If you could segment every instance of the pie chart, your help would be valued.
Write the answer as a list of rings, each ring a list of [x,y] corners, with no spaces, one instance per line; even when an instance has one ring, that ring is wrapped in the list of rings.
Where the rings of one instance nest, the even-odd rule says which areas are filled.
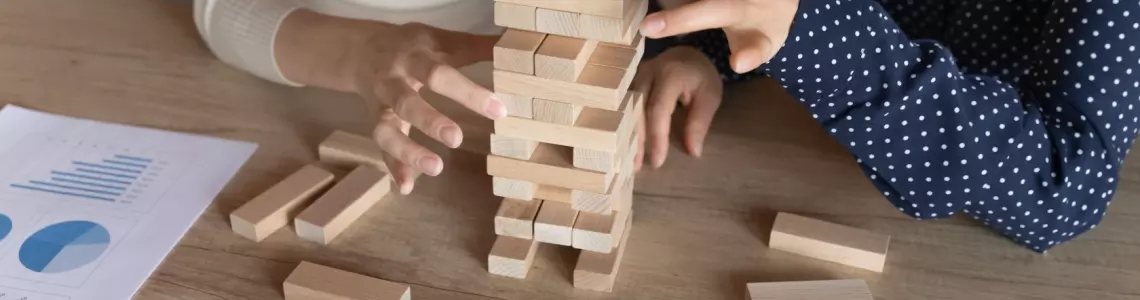
[[[19,260],[24,267],[32,271],[42,273],[60,273],[74,270],[94,262],[108,249],[110,242],[110,234],[105,227],[91,221],[68,221],[51,225],[40,230],[32,235],[24,242],[19,251]]]
[[[7,216],[3,214],[0,214],[0,241],[4,240],[5,237],[10,234],[13,226],[11,219]]]

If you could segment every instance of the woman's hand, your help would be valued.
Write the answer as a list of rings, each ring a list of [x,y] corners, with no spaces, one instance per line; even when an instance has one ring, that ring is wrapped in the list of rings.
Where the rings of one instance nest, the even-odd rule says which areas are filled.
[[[730,64],[736,73],[745,73],[753,70],[773,58],[787,38],[798,8],[799,0],[692,0],[679,7],[658,12],[646,17],[640,27],[641,33],[648,38],[660,38],[679,35],[708,29],[721,28],[725,31],[731,53]]]
[[[636,89],[649,90],[645,118],[638,127],[640,148],[634,163],[636,168],[640,171],[647,148],[653,167],[660,167],[665,161],[668,150],[671,119],[679,101],[689,112],[685,121],[683,138],[688,152],[692,155],[700,157],[704,141],[714,116],[722,101],[723,84],[715,67],[701,52],[694,48],[686,46],[679,46],[667,50],[651,60],[641,64],[635,82]],[[647,138],[650,146],[644,146]]]
[[[385,154],[385,162],[403,194],[411,193],[417,174],[439,175],[444,167],[441,157],[411,139],[408,135],[412,126],[452,149],[457,147],[463,142],[463,133],[458,124],[434,108],[420,96],[421,88],[426,88],[491,119],[507,116],[506,106],[489,91],[464,76],[456,69],[481,61],[491,60],[498,36],[484,36],[444,30],[416,23],[397,25],[370,21],[346,19],[321,14],[306,10],[297,10],[285,19],[277,37],[276,52],[282,73],[288,78],[299,83],[358,94],[364,98],[368,109],[379,121],[372,134]]]

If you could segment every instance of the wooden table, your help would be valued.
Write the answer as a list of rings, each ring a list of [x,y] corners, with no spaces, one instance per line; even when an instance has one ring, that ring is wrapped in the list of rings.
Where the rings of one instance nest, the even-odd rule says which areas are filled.
[[[53,113],[258,142],[261,147],[138,294],[137,299],[281,299],[281,283],[299,260],[309,260],[412,285],[415,299],[743,299],[746,282],[854,278],[866,279],[879,299],[1140,299],[1140,201],[1140,161],[1129,159],[1115,203],[1102,226],[1045,256],[1034,254],[964,218],[919,223],[895,211],[868,182],[849,157],[800,107],[767,81],[735,88],[713,127],[703,159],[694,159],[675,150],[664,169],[641,172],[636,183],[636,220],[615,291],[611,295],[572,289],[570,278],[576,251],[544,245],[527,281],[488,275],[485,260],[493,239],[492,218],[498,203],[485,172],[483,154],[458,151],[447,152],[444,176],[423,179],[412,197],[390,196],[329,247],[303,242],[286,230],[257,245],[229,231],[228,213],[296,168],[315,159],[315,145],[335,128],[366,133],[371,123],[357,97],[309,89],[292,89],[259,80],[218,62],[203,45],[192,25],[189,7],[157,1],[102,0],[98,1],[26,0],[0,4],[0,100]],[[885,273],[877,274],[766,249],[767,232],[777,211],[794,212],[893,235]]]

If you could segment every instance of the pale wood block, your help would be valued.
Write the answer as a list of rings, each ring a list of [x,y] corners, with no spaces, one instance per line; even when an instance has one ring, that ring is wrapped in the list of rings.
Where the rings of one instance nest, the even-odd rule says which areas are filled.
[[[620,172],[615,178],[615,182],[611,186],[611,191],[604,193],[596,193],[578,190],[571,190],[571,206],[576,210],[598,214],[610,214],[614,211],[629,210],[632,204],[632,196],[634,188],[634,172]]]
[[[512,117],[502,118],[494,121],[495,131],[498,134],[564,146],[614,152],[618,151],[624,144],[622,133],[635,129],[638,121],[636,117],[625,117],[642,110],[645,102],[643,94],[636,91],[631,91],[621,107],[616,111],[592,108],[584,108],[574,125],[564,125]]]
[[[536,0],[495,0],[501,2],[531,6],[542,8],[603,16],[607,17],[620,18],[626,14],[627,10],[626,2],[635,0]]]
[[[371,277],[305,261],[302,261],[292,272],[283,284],[284,299],[289,300],[324,300],[328,299],[349,300],[411,300],[411,288],[407,285]]]
[[[626,13],[621,17],[610,17],[587,14],[581,14],[579,24],[579,34],[583,38],[607,42],[627,44],[631,43],[630,37],[638,32],[638,26],[644,18],[648,10],[648,5],[650,0],[637,0],[633,1],[624,1]]]
[[[600,43],[595,50],[588,61],[588,64],[617,68],[625,70],[636,70],[644,55],[645,45],[644,47],[643,37],[639,37],[639,42],[630,46]]]
[[[535,76],[543,78],[569,82],[574,82],[579,77],[598,44],[598,41],[580,39],[576,38],[551,34],[544,41],[535,53],[534,62]]]
[[[535,26],[537,32],[547,33],[553,35],[572,37],[578,37],[580,25],[580,13],[570,12],[544,8],[537,8]]]
[[[541,99],[534,99],[533,116],[534,120],[539,121],[563,125],[573,125],[579,117],[584,108],[578,105]]]
[[[528,181],[494,176],[492,178],[493,194],[497,196],[529,201],[535,198],[538,187],[535,183]]]
[[[747,289],[750,300],[873,300],[874,298],[864,280],[860,279],[845,279],[843,280],[801,281],[797,282],[781,282],[747,283]]]
[[[585,212],[579,212],[578,218],[574,225],[572,243],[573,248],[589,251],[604,253],[609,253],[619,245],[627,223],[626,220],[630,214],[630,210],[626,209],[608,214],[600,214]]]
[[[491,154],[502,156],[518,159],[525,160],[529,160],[538,144],[538,142],[532,140],[517,138],[495,134],[490,134],[491,144]]]
[[[494,70],[492,76],[495,83],[494,88],[495,92],[520,95],[526,95],[537,98],[568,103],[606,110],[618,110],[626,95],[631,82],[625,81],[625,70],[587,64],[576,82],[569,82],[543,78],[531,75],[501,70]],[[628,72],[632,74],[637,72]]]
[[[571,203],[571,189],[548,185],[538,185],[538,188],[534,195],[534,199],[540,199],[546,201],[550,201],[566,203]]]
[[[494,68],[498,71],[507,71],[522,75],[527,75],[534,74],[534,55],[545,38],[546,34],[508,28],[500,38],[493,49]],[[509,93],[507,94],[526,95],[518,93]]]
[[[581,251],[573,275],[573,283],[576,288],[604,292],[612,292],[619,269],[625,252],[628,247],[628,241],[632,228],[633,214],[631,213],[625,220],[624,232],[621,235],[621,240],[617,248],[609,253],[604,253],[589,251]]]
[[[508,112],[508,115],[521,118],[531,119],[533,116],[533,98],[528,96],[516,95],[501,93],[496,93],[496,98],[502,101]]]
[[[525,279],[534,259],[535,254],[539,243],[535,240],[531,239],[524,239],[507,236],[497,236],[488,258],[488,269],[491,274],[516,278],[521,279]]]
[[[390,192],[391,186],[390,175],[370,167],[360,166],[353,170],[295,218],[295,225],[298,236],[306,240],[327,245],[369,209]]]
[[[534,239],[534,221],[543,202],[538,200],[532,201],[507,198],[503,198],[494,220],[495,233],[498,235],[529,239]]]
[[[505,2],[497,1],[494,7],[495,24],[503,27],[531,31],[536,31],[536,7],[509,3]]]
[[[334,132],[318,145],[318,150],[320,161],[330,166],[348,169],[353,169],[360,165],[367,165],[386,173],[389,172],[383,157],[384,152],[375,141],[367,137],[361,136],[338,130]]]
[[[300,210],[309,205],[316,195],[332,184],[335,177],[332,173],[314,165],[306,165],[271,187],[234,211],[230,214],[231,226],[234,232],[253,241],[259,242],[286,225]]]
[[[554,202],[544,202],[537,216],[534,221],[534,239],[539,242],[568,246],[572,245],[573,232],[574,224],[578,215],[578,211],[572,209],[568,203]]]
[[[573,153],[573,162],[575,167],[602,172],[608,172],[615,171],[615,166],[617,166],[622,159],[633,159],[638,151],[637,144],[639,137],[636,131],[636,126],[635,121],[640,119],[643,114],[643,110],[634,110],[632,125],[623,127],[619,127],[619,137],[623,137],[629,141],[616,151],[595,150],[581,147],[575,147]]]
[[[542,185],[551,185],[570,189],[596,192],[601,193],[609,190],[614,173],[606,173],[574,168],[572,164],[572,149],[567,147],[549,144],[540,144],[536,149],[530,160],[521,160],[492,155],[487,156],[487,171],[490,176],[521,180],[523,178],[530,182]]]
[[[799,254],[805,256],[878,272],[882,272],[884,267],[889,244],[890,236],[856,228],[805,217],[799,215],[781,212],[777,216],[771,232],[769,247],[773,249]]]

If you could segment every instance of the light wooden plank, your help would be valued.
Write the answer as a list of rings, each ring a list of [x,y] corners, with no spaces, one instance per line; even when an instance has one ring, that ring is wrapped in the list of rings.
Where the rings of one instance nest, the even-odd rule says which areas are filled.
[[[877,272],[883,271],[890,240],[890,236],[865,230],[823,221],[789,213],[781,212],[777,216],[771,232],[769,247],[773,249],[785,251],[822,260],[834,262]]]
[[[535,13],[536,17],[535,25],[536,31],[553,35],[572,37],[579,37],[579,33],[581,17],[579,13],[543,8],[537,8]]]
[[[508,157],[523,160],[529,160],[537,146],[539,143],[533,140],[511,137],[497,134],[490,134],[491,145],[490,143],[491,149],[490,150],[493,155]]]
[[[507,198],[503,198],[495,217],[494,222],[495,234],[500,235],[528,239],[534,239],[534,223],[543,201],[537,200],[532,201]]]
[[[865,281],[861,279],[841,279],[839,280],[801,281],[791,282],[774,282],[748,283],[746,287],[750,300],[870,300],[874,299]]]
[[[648,5],[650,0],[635,0],[631,1],[624,1],[626,13],[621,17],[610,17],[587,14],[580,14],[579,29],[579,36],[583,38],[605,42],[628,44],[632,42],[630,38],[638,30],[638,26],[644,18],[648,10]]]
[[[508,94],[504,93],[496,93],[496,98],[503,102],[504,106],[506,106],[508,112],[508,116],[530,119],[533,117],[533,98],[528,96]]]
[[[584,108],[583,106],[567,103],[560,102],[541,99],[534,99],[533,116],[533,120],[562,125],[573,125],[579,117]]]
[[[497,134],[532,140],[540,142],[565,146],[611,152],[617,152],[624,144],[622,133],[635,128],[637,120],[634,113],[643,109],[645,100],[640,92],[630,92],[620,111],[614,111],[591,108],[584,108],[574,125],[564,125],[526,119],[509,117],[495,120],[495,130]]]
[[[534,221],[534,239],[539,242],[567,246],[572,246],[573,231],[574,225],[578,215],[578,211],[573,210],[568,203],[554,202],[544,202]]]
[[[620,18],[624,16],[626,12],[626,1],[632,1],[630,0],[537,0],[495,0],[501,2],[532,6],[549,9],[596,15],[615,18]]]
[[[617,249],[608,253],[604,253],[588,251],[581,251],[573,275],[573,284],[576,288],[604,292],[612,292],[624,254],[628,247],[628,241],[632,230],[633,214],[631,213],[626,219],[625,229]]]
[[[237,209],[230,214],[231,225],[233,232],[259,243],[274,232],[287,225],[292,218],[301,210],[310,204],[315,197],[333,183],[334,178],[333,174],[317,166],[309,164],[304,166]]]
[[[535,76],[542,78],[569,82],[573,82],[579,78],[598,45],[598,41],[581,39],[565,36],[561,36],[550,34],[535,53],[534,62]]]
[[[546,34],[508,28],[499,39],[493,50],[494,69],[512,72],[520,74],[534,74],[534,55],[545,38]],[[509,93],[507,94],[526,95],[518,93]]]
[[[295,218],[295,228],[299,237],[306,240],[327,245],[381,199],[389,193],[391,188],[391,179],[390,175],[367,166],[360,166],[347,175]]]
[[[577,249],[602,253],[609,253],[618,246],[622,238],[624,232],[627,219],[631,212],[630,210],[626,209],[608,214],[601,214],[585,212],[579,212],[578,218],[574,226],[573,233],[572,246]]]
[[[618,110],[626,94],[631,82],[625,80],[625,70],[587,64],[576,82],[569,82],[543,78],[526,74],[502,70],[493,70],[494,88],[495,92],[529,96],[544,99],[569,103],[606,110]]]
[[[523,200],[533,200],[538,188],[536,184],[530,181],[493,176],[492,179],[492,193],[497,196]]]
[[[330,166],[346,169],[353,169],[360,165],[367,165],[377,169],[388,174],[388,169],[383,158],[384,152],[375,141],[367,137],[361,136],[338,130],[332,133],[323,141],[318,145],[318,152],[320,161]]]
[[[604,173],[575,168],[571,165],[572,149],[567,147],[549,144],[540,144],[530,160],[521,160],[492,155],[487,155],[487,171],[489,176],[523,180],[543,185],[551,185],[565,188],[603,193],[609,190],[614,173]]]
[[[536,31],[536,7],[509,3],[506,2],[496,1],[494,7],[495,24],[503,27],[531,31]]]
[[[350,300],[411,300],[411,289],[408,285],[371,277],[305,261],[302,261],[287,278],[283,284],[283,291],[285,300],[308,300],[327,299]]]
[[[524,239],[507,236],[496,236],[496,239],[488,256],[488,270],[491,274],[521,279],[525,279],[534,260],[534,257],[539,243],[532,239]]]

